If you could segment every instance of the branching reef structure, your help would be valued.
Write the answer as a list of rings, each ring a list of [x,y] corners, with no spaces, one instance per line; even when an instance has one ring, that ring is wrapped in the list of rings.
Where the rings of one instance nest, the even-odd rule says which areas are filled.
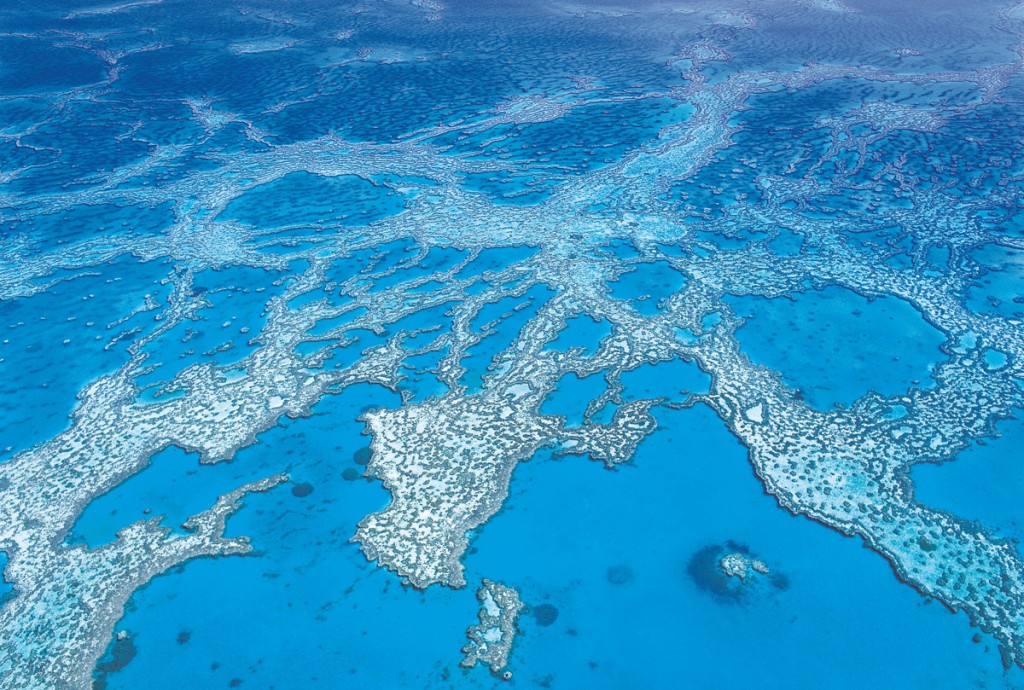
[[[1024,208],[1021,167],[992,157],[973,160],[975,195],[942,183],[942,172],[885,146],[894,136],[957,131],[958,122],[996,101],[1024,66],[1024,57],[986,68],[924,72],[831,64],[722,72],[730,54],[710,39],[681,46],[666,62],[680,76],[677,87],[614,91],[580,76],[560,92],[530,93],[378,143],[330,132],[294,142],[271,134],[257,122],[200,97],[175,95],[193,136],[173,143],[149,144],[132,163],[87,175],[68,188],[29,194],[28,180],[51,169],[33,161],[4,169],[0,205],[7,234],[0,249],[0,300],[23,301],[126,255],[146,264],[165,260],[164,292],[150,294],[94,331],[125,360],[81,390],[69,426],[48,441],[14,450],[0,466],[0,541],[14,593],[0,612],[0,685],[13,688],[85,688],[130,595],[156,575],[191,558],[247,553],[248,541],[224,536],[225,520],[250,491],[274,491],[284,474],[239,488],[187,522],[188,536],[172,535],[156,518],[125,526],[114,543],[94,550],[65,543],[68,531],[88,503],[146,467],[151,456],[171,445],[200,453],[203,464],[227,460],[283,417],[305,415],[318,400],[359,382],[403,392],[400,408],[368,410],[362,418],[373,441],[367,472],[392,494],[389,506],[362,519],[352,536],[368,557],[418,587],[466,585],[461,562],[471,532],[500,510],[517,464],[546,447],[613,465],[626,462],[657,425],[651,411],[662,405],[709,405],[746,447],[757,475],[783,508],[864,540],[911,586],[959,611],[1000,641],[1007,664],[1024,665],[1024,562],[1016,546],[979,526],[916,502],[907,472],[916,463],[949,461],[1024,403],[1024,329],[1018,315],[969,308],[964,297],[984,269],[971,252],[982,245],[1024,251],[1012,214]],[[728,296],[780,297],[831,287],[910,304],[946,341],[931,382],[892,396],[868,392],[851,406],[816,409],[776,373],[750,360],[736,336],[742,324]],[[583,109],[636,104],[672,113],[654,137],[573,175],[552,163],[501,155],[518,128],[558,121]],[[158,344],[196,327],[218,295],[196,285],[201,276],[229,266],[259,268],[263,319],[206,358],[179,369],[159,366]],[[744,137],[744,117],[762,105],[834,85],[864,95],[861,103],[813,123],[814,146],[795,145],[787,168],[764,160]],[[396,205],[379,217],[254,224],[235,211],[266,190],[304,180],[345,183]],[[120,228],[46,247],[18,224],[84,207],[169,208],[170,222],[156,233]],[[153,44],[105,54],[89,36],[67,34],[66,42],[99,54],[107,66],[102,80],[51,96],[35,122],[0,131],[4,145],[31,147],[34,133],[116,92],[122,71]],[[679,360],[695,364],[712,379],[708,390],[625,402],[620,378],[639,367]],[[607,384],[580,425],[539,411],[561,378],[600,375]],[[345,68],[375,59],[372,51],[323,68],[316,88],[285,94],[280,113],[332,95]],[[620,278],[652,271],[673,277],[666,293],[616,298],[611,289]],[[958,100],[924,96],[899,104],[871,95],[891,87],[918,94],[954,86],[967,94]],[[471,188],[529,175],[562,177],[501,196]],[[584,323],[605,328],[599,343],[563,345],[563,336]],[[749,181],[746,194],[722,203],[718,175]],[[437,384],[421,396],[412,390],[412,378]],[[796,249],[779,252],[781,238],[796,236]],[[944,266],[929,258],[936,247],[949,253]],[[1022,19],[1007,14],[1006,25],[1019,32]],[[469,362],[484,352],[482,376]]]

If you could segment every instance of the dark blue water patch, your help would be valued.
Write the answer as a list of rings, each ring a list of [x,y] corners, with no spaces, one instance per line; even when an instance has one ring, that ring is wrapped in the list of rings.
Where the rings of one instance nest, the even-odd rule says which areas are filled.
[[[471,322],[470,326],[473,331],[485,335],[480,342],[467,350],[468,354],[460,363],[466,370],[462,380],[471,393],[480,390],[488,368],[496,356],[509,347],[527,323],[550,297],[552,293],[544,285],[536,285],[520,297],[506,297],[496,302],[485,305]],[[490,331],[483,332],[483,327],[497,319],[501,319]]]
[[[220,363],[239,361],[255,351],[257,344],[254,340],[267,324],[266,305],[274,294],[284,291],[283,285],[273,285],[278,273],[245,266],[231,266],[219,270],[208,269],[197,274],[193,289],[211,304],[198,312],[197,319],[183,321],[146,345],[145,350],[151,354],[151,361],[159,366],[138,378],[136,383],[141,388],[160,382],[169,381],[192,364],[211,362]]]
[[[485,672],[464,675],[458,668],[466,627],[476,621],[479,606],[474,593],[479,577],[461,590],[434,587],[423,593],[400,585],[396,577],[370,563],[349,539],[361,518],[386,506],[389,497],[377,482],[343,479],[346,469],[358,468],[353,455],[367,446],[362,423],[354,421],[365,407],[395,406],[397,397],[374,386],[359,386],[317,403],[312,417],[286,422],[261,436],[259,443],[240,451],[232,464],[251,468],[251,475],[288,469],[294,487],[309,484],[314,490],[299,497],[286,485],[245,499],[243,508],[228,521],[228,535],[249,535],[256,551],[253,556],[198,560],[157,579],[136,594],[116,629],[129,629],[137,647],[136,658],[108,678],[111,690],[144,686],[156,690],[186,687],[225,687],[236,677],[247,687],[278,688],[338,687],[339,678],[366,687],[392,688],[495,687],[501,682]],[[396,658],[392,651],[414,639],[418,642]],[[253,605],[260,607],[259,624],[253,625]]]
[[[1019,115],[1020,105],[1010,100],[1004,102],[1002,98],[995,102],[979,106],[951,118],[946,127],[932,135],[932,144],[935,148],[922,160],[912,155],[908,161],[921,167],[923,163],[929,163],[938,180],[965,197],[984,197],[1006,183],[1003,176],[1018,174],[1024,164],[1024,154],[1016,144],[1024,134],[1024,126]],[[975,155],[968,159],[965,155]]]
[[[221,163],[199,148],[191,148],[184,151],[173,158],[169,158],[144,169],[143,173],[125,178],[117,184],[117,189],[126,191],[150,188],[157,189],[184,181],[201,173],[211,173],[218,170]]]
[[[288,143],[312,138],[339,131],[350,138],[365,141],[393,141],[402,134],[448,121],[454,121],[478,112],[480,103],[494,103],[496,91],[507,89],[507,85],[496,84],[494,77],[478,72],[473,63],[478,61],[469,53],[456,53],[444,57],[429,55],[430,59],[402,61],[389,64],[369,64],[351,65],[344,71],[345,87],[320,95],[314,100],[289,106],[277,113],[261,114],[261,124],[273,134],[275,143]],[[397,37],[392,30],[391,35],[381,35],[379,40],[385,44],[393,44]]]
[[[16,131],[22,131],[40,120],[50,107],[49,99],[28,96],[23,98],[10,98],[0,101],[0,122],[4,123],[4,130],[11,132]]]
[[[680,359],[675,359],[655,364],[645,364],[621,375],[620,380],[624,387],[622,398],[625,402],[663,397],[673,400],[685,400],[689,395],[706,393],[710,388],[711,378],[692,362],[687,362]]]
[[[26,298],[0,301],[0,408],[5,409],[3,429],[0,435],[0,458],[25,449],[58,433],[68,426],[68,416],[76,404],[76,395],[89,381],[115,370],[129,359],[127,339],[108,349],[107,345],[121,329],[107,330],[107,324],[145,304],[145,295],[166,292],[158,283],[167,274],[168,266],[160,261],[144,262],[128,257],[89,270],[94,274],[62,280],[45,291]],[[134,324],[152,327],[152,313],[133,319]]]
[[[631,584],[635,578],[635,573],[632,567],[625,564],[610,566],[606,573],[606,578],[610,584],[622,586]]]
[[[742,603],[748,593],[744,583],[737,578],[728,576],[720,567],[720,559],[728,553],[725,546],[718,544],[711,544],[700,549],[691,557],[687,564],[687,573],[699,589],[707,593],[721,603]]]
[[[162,516],[161,526],[168,528],[179,534],[184,534],[183,524],[189,517],[210,508],[221,495],[248,481],[259,479],[252,472],[258,469],[227,462],[201,466],[198,454],[188,452],[172,446],[154,455],[145,469],[91,502],[79,516],[68,534],[67,543],[86,544],[93,549],[116,540],[117,531],[135,522]]]
[[[333,349],[330,355],[324,362],[324,368],[343,369],[354,364],[362,358],[363,352],[370,348],[386,344],[390,335],[390,331],[384,331],[380,333],[365,329],[346,331],[345,338],[354,338],[354,342],[342,347]],[[295,350],[301,354],[307,355],[322,348],[325,343],[302,343]]]
[[[9,561],[9,558],[6,552],[0,551],[0,608],[11,598],[15,595],[14,589],[3,574]]]
[[[584,414],[591,402],[605,392],[608,386],[603,374],[599,373],[590,375],[582,378],[573,373],[568,373],[559,379],[554,390],[545,398],[540,408],[540,413],[558,415],[565,417],[568,426],[581,426],[584,422]]]
[[[565,328],[559,332],[555,340],[548,344],[548,348],[557,351],[567,351],[573,348],[580,348],[587,357],[595,354],[599,348],[602,341],[612,334],[612,326],[610,322],[604,319],[597,319],[585,314],[581,314],[567,319]]]
[[[414,312],[389,323],[388,329],[393,332],[404,330],[410,333],[417,330],[434,328],[435,330],[420,335],[413,339],[406,339],[407,346],[420,345],[425,345],[425,342],[415,342],[425,340],[433,340],[440,332],[447,332],[451,330],[452,317],[448,313],[459,304],[454,301],[450,301]]]
[[[68,181],[91,179],[94,184],[102,180],[94,177],[99,173],[109,173],[116,169],[138,161],[150,154],[154,148],[152,144],[132,138],[133,124],[138,116],[112,108],[109,104],[93,100],[79,99],[71,101],[32,131],[21,138],[22,145],[59,150],[58,162]],[[39,181],[31,170],[26,176],[14,180],[11,188],[30,194],[56,190],[63,188],[47,181],[44,188],[35,186]]]
[[[541,203],[550,197],[559,180],[555,177],[529,172],[517,172],[507,169],[499,169],[492,171],[477,173],[467,173],[462,176],[462,187],[469,191],[486,194],[497,205],[517,205],[521,206]]]
[[[996,237],[1019,238],[1024,237],[1024,208],[1002,208],[979,211],[975,216],[979,226],[990,232]]]
[[[54,171],[58,168],[54,164],[59,160],[59,152],[52,149],[42,149],[19,146],[15,140],[0,141],[0,164],[7,170],[27,169],[33,178],[40,176],[41,172],[47,170]]]
[[[204,138],[208,133],[194,118],[192,111],[186,104],[162,101],[146,102],[131,101],[125,104],[120,104],[121,108],[129,109],[141,120],[139,125],[132,135],[134,139],[162,146],[186,146]]]
[[[1019,419],[998,421],[996,427],[1000,434],[999,438],[977,442],[959,454],[955,460],[940,464],[922,463],[913,466],[911,474],[915,500],[932,508],[948,511],[964,519],[975,520],[998,535],[1024,542],[1024,516],[1020,508],[1020,497],[1024,488],[1024,466],[1017,451],[1024,443],[1024,423]]]
[[[85,50],[66,46],[58,47],[48,40],[35,37],[12,36],[8,34],[0,39],[0,63],[6,65],[0,78],[0,91],[6,94],[36,94],[42,91],[65,89],[97,82],[102,78],[105,66],[98,56]]]
[[[951,253],[949,245],[942,244],[940,245],[934,245],[928,248],[926,255],[926,259],[929,265],[941,271],[947,271],[949,268],[949,264]]]
[[[997,178],[989,177],[987,184],[977,174],[971,175],[969,170],[962,164],[966,160],[977,161],[986,161],[986,148],[979,137],[958,127],[931,132],[895,131],[866,148],[869,162],[861,172],[861,179],[884,173],[885,157],[896,155],[905,156],[906,164],[902,166],[903,173],[929,180],[916,185],[917,190],[926,191],[932,185],[941,185],[945,189],[964,197],[975,197],[990,191]],[[992,128],[995,123],[988,121],[987,126]]]
[[[764,240],[769,237],[766,233],[747,230],[737,230],[727,234],[710,231],[698,230],[696,235],[699,240],[705,243],[713,245],[723,250],[736,250],[744,248],[754,242]]]
[[[533,616],[538,626],[543,627],[547,627],[552,625],[557,621],[559,613],[558,608],[552,604],[548,603],[544,603],[536,606],[530,607],[529,613]]]
[[[476,258],[472,262],[455,274],[454,279],[462,280],[475,275],[479,275],[491,271],[501,271],[511,265],[525,261],[538,251],[538,247],[526,245],[488,248],[480,251]]]
[[[403,363],[403,372],[406,377],[399,386],[399,390],[410,393],[410,403],[421,402],[433,397],[439,397],[448,391],[447,386],[440,382],[436,374],[436,370],[440,362],[448,353],[448,347],[432,352],[407,357]]]
[[[985,273],[973,281],[967,291],[967,304],[973,310],[980,313],[994,314],[1008,318],[1024,318],[1024,252],[992,244],[988,244],[972,252],[972,258],[985,268]]]
[[[774,239],[768,243],[768,247],[773,252],[779,256],[798,256],[801,250],[804,246],[804,235],[799,232],[782,227],[779,227]]]
[[[315,488],[310,482],[300,482],[292,484],[291,491],[292,495],[298,498],[304,498],[309,496],[314,492]],[[349,472],[353,468],[348,468],[342,472]]]
[[[571,86],[566,74],[600,74],[607,87],[638,92],[640,83],[653,90],[679,84],[679,74],[656,60],[612,25],[593,35],[570,17],[556,18],[533,7],[517,7],[515,22],[502,21],[502,31],[494,31],[498,18],[456,7],[445,12],[444,31],[423,22],[424,13],[415,7],[399,6],[386,13],[361,13],[358,33],[342,45],[305,27],[349,26],[353,18],[341,8],[317,6],[289,6],[289,18],[300,17],[292,26],[255,20],[254,15],[207,16],[203,28],[187,27],[190,37],[199,32],[206,40],[172,43],[166,50],[134,56],[119,86],[128,96],[141,100],[161,97],[167,93],[205,93],[227,110],[246,114],[276,142],[298,141],[335,131],[358,140],[389,141],[411,130],[480,115],[481,104],[493,104],[510,95],[533,90],[559,93]],[[253,40],[253,30],[263,36],[281,38],[303,34],[303,41],[291,48],[261,55],[235,55],[218,49],[231,40]],[[181,18],[148,8],[154,26],[180,27]],[[392,45],[404,57],[375,65],[375,56]],[[367,61],[329,67],[341,57],[357,57],[359,49],[368,49]],[[270,108],[281,99],[300,101],[284,109]],[[616,61],[607,60],[609,46],[614,46]]]
[[[640,254],[636,247],[631,241],[623,239],[618,239],[608,243],[601,248],[601,251],[609,254],[621,260],[632,260],[638,258]]]
[[[222,125],[204,140],[204,150],[210,154],[218,154],[222,156],[236,156],[242,154],[252,154],[267,150],[266,144],[258,142],[247,136],[248,129],[244,123],[235,122]]]
[[[93,690],[108,690],[108,677],[124,668],[135,658],[137,651],[133,638],[129,635],[117,637],[98,661],[94,673]]]
[[[404,208],[404,199],[389,188],[375,184],[355,175],[327,176],[298,171],[250,189],[230,202],[218,217],[222,220],[234,220],[260,228],[305,224],[339,223],[343,225],[361,225],[396,214]]]
[[[514,655],[517,681],[538,685],[548,676],[550,687],[677,688],[680,677],[694,687],[820,688],[823,676],[839,689],[856,690],[865,687],[999,687],[1020,682],[1019,671],[1005,681],[995,644],[970,644],[973,630],[964,614],[953,615],[940,605],[929,605],[914,590],[898,582],[886,561],[854,540],[780,509],[751,471],[745,451],[705,406],[682,410],[655,409],[660,429],[641,444],[634,462],[613,472],[577,457],[549,461],[544,455],[516,467],[505,507],[479,531],[465,560],[468,578],[485,572],[517,587],[529,607],[551,604],[560,612],[554,622],[523,615]],[[702,548],[731,543],[744,546],[785,577],[752,589],[737,605],[724,605],[697,586],[686,569]],[[628,585],[614,583],[608,576],[611,567],[628,565],[634,576]],[[651,657],[668,661],[651,665]]]
[[[415,240],[408,238],[402,238],[375,246],[372,260],[367,262],[361,272],[371,272],[378,274],[388,271],[403,262],[407,262],[413,258],[417,246]]]
[[[532,166],[542,164],[563,174],[578,174],[599,168],[618,159],[627,152],[654,138],[663,126],[686,120],[692,113],[690,106],[678,104],[668,99],[649,98],[616,102],[590,104],[575,108],[564,115],[549,121],[533,123],[510,123],[495,126],[478,133],[457,135],[439,143],[449,145],[451,152],[509,161],[529,160]],[[491,185],[522,184],[521,180],[495,172],[475,183],[493,178]]]
[[[861,217],[878,209],[910,204],[897,193],[898,186],[884,166],[894,158],[912,151],[908,164],[915,177],[927,180],[936,175],[957,184],[962,177],[957,159],[977,161],[981,148],[963,142],[963,136],[898,130],[868,145],[866,156],[861,157],[850,147],[819,163],[833,141],[831,132],[818,121],[822,115],[837,116],[872,100],[926,109],[943,100],[943,93],[953,100],[969,101],[977,97],[977,90],[966,84],[923,85],[887,84],[856,79],[840,79],[801,89],[754,95],[747,100],[747,108],[735,114],[730,124],[740,129],[732,135],[734,148],[717,154],[699,175],[680,181],[667,195],[685,212],[698,217],[719,218],[739,203],[761,202],[766,196],[758,180],[768,172],[792,178],[809,177],[820,181],[829,193],[799,198],[808,210]],[[777,189],[766,193],[777,196]]]
[[[0,226],[0,241],[6,241],[19,234],[27,234],[42,247],[47,248],[102,236],[107,237],[126,234],[145,235],[157,234],[170,226],[174,219],[172,201],[155,206],[136,204],[122,205],[112,204],[78,205],[56,214],[34,214],[18,221],[10,221]]]
[[[432,273],[438,273],[452,269],[468,256],[469,251],[465,249],[459,249],[451,247],[432,247],[429,251],[425,259],[420,262],[419,267],[425,271]]]
[[[611,297],[629,302],[639,312],[646,315],[658,314],[658,306],[661,300],[670,296],[685,286],[686,277],[666,261],[654,261],[654,262],[635,264],[633,269],[620,275],[617,280],[609,282]]]
[[[146,101],[164,99],[167,93],[186,94],[201,94],[210,98],[221,111],[255,114],[280,100],[283,95],[311,77],[307,56],[300,50],[283,50],[259,54],[239,55],[224,48],[234,37],[242,41],[253,39],[251,18],[207,15],[203,17],[205,26],[201,29],[192,24],[186,28],[180,25],[181,19],[164,10],[155,21],[157,26],[176,27],[193,38],[188,42],[171,40],[175,33],[168,34],[163,50],[134,55],[127,61],[130,67],[123,70],[117,89],[125,98]]]
[[[750,296],[726,298],[736,313],[746,320],[736,335],[744,352],[754,361],[781,373],[786,384],[797,390],[809,404],[819,409],[827,409],[836,404],[847,406],[871,390],[888,396],[903,393],[912,386],[928,384],[934,364],[946,358],[938,348],[947,340],[944,335],[925,321],[912,305],[891,297],[867,298],[838,286],[772,299]]]

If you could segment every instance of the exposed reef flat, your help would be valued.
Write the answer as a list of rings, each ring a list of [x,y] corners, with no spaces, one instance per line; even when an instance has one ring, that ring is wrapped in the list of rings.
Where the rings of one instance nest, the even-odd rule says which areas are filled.
[[[477,598],[480,602],[479,623],[469,627],[466,633],[470,641],[462,650],[465,656],[460,665],[472,669],[478,662],[488,666],[492,673],[501,674],[502,679],[511,680],[512,672],[506,670],[517,631],[517,622],[523,606],[517,591],[503,584],[484,579],[477,593]]]

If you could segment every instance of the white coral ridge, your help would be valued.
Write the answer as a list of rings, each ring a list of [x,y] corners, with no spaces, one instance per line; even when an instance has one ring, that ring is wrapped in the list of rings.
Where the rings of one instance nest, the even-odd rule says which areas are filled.
[[[750,558],[739,552],[733,552],[722,557],[719,562],[719,566],[727,576],[736,577],[744,581],[752,569],[755,573],[768,574],[770,571],[767,565],[761,560]]]
[[[466,633],[469,641],[462,649],[465,656],[461,663],[463,667],[472,668],[479,662],[486,663],[493,673],[501,672],[506,667],[517,630],[516,626],[523,604],[516,590],[503,584],[484,579],[476,595],[481,604],[478,615],[479,623],[468,628]],[[502,677],[507,680],[511,677],[511,672],[505,671]]]

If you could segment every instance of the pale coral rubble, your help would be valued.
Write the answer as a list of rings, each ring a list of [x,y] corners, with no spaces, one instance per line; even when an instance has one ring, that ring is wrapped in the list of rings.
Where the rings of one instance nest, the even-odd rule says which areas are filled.
[[[500,583],[485,579],[477,591],[477,598],[481,604],[478,616],[480,622],[469,627],[466,633],[469,641],[463,648],[464,658],[460,665],[470,668],[482,662],[494,673],[501,673],[504,680],[511,679],[512,673],[506,669],[516,634],[519,615],[524,606],[516,590]]]

